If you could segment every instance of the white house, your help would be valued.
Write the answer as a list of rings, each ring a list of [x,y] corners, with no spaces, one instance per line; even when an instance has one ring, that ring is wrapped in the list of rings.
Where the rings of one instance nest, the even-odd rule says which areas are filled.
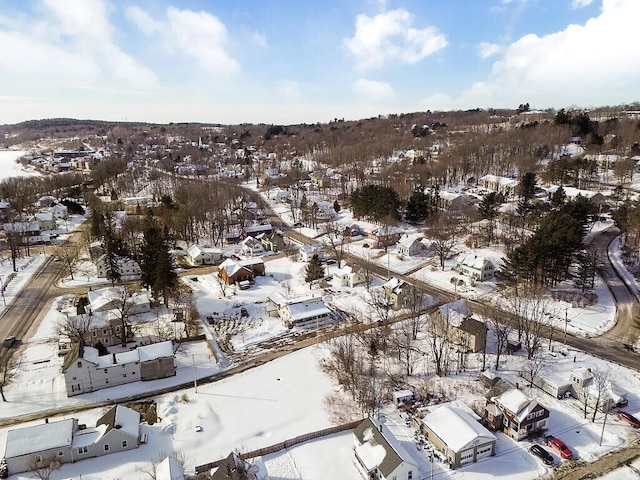
[[[451,212],[458,212],[463,211],[466,209],[468,202],[467,197],[464,195],[459,193],[444,191],[440,191],[438,194],[440,201],[439,207]]]
[[[421,252],[426,248],[423,239],[422,235],[414,234],[405,234],[397,241],[396,248],[398,255],[409,257],[417,255]]]
[[[352,288],[357,285],[365,282],[366,278],[364,273],[362,269],[355,270],[350,266],[346,265],[341,268],[335,271],[333,274],[332,282],[335,287],[348,287]]]
[[[173,346],[171,340],[150,345],[143,346],[131,351],[109,354],[100,356],[97,349],[77,343],[72,348],[64,357],[63,366],[63,372],[68,396],[73,396],[101,389],[142,380],[152,380],[172,376],[176,374]]]
[[[53,214],[54,218],[63,220],[68,218],[68,207],[65,205],[58,203],[51,207],[51,210]]]
[[[136,277],[141,274],[141,270],[137,262],[133,259],[126,257],[122,257],[118,256],[116,260],[117,269],[121,277]],[[97,277],[102,278],[106,278],[108,268],[106,255],[102,255],[97,259],[95,263],[97,271]]]
[[[310,324],[322,323],[330,319],[332,314],[332,310],[326,306],[322,298],[318,297],[310,297],[312,298],[292,299],[287,299],[285,304],[279,306],[278,313],[284,324],[290,327],[295,326],[302,326]]]
[[[51,422],[47,420],[42,423],[8,431],[6,439],[5,458],[10,475],[28,471],[55,463],[72,463],[80,460],[133,449],[139,447],[139,435],[140,413],[123,406],[118,405],[111,408],[97,420],[95,427],[80,429],[77,417]]]
[[[33,221],[37,221],[40,227],[40,231],[49,230],[55,230],[57,226],[55,218],[52,210],[42,212],[38,212],[34,214],[31,220]]]
[[[362,477],[366,480],[376,479],[381,480],[418,480],[419,469],[415,461],[393,434],[386,425],[372,418],[367,418],[354,429],[354,462]]]
[[[204,247],[195,244],[188,247],[185,258],[190,265],[197,266],[214,264],[222,259],[222,255],[223,253],[221,249]]]
[[[516,179],[488,174],[479,179],[479,183],[483,188],[508,195],[515,195],[519,183],[520,182]]]
[[[496,454],[496,437],[479,422],[479,417],[469,408],[462,404],[449,403],[441,405],[436,407],[421,419],[421,430],[427,438],[446,458],[451,468],[457,468],[461,466]]]
[[[242,255],[249,257],[257,256],[261,256],[264,252],[264,248],[260,240],[256,237],[248,236],[241,243],[241,251]]]
[[[314,244],[310,245],[301,245],[299,249],[299,260],[302,262],[309,262],[314,254],[321,256],[324,250],[322,244]]]
[[[460,258],[456,266],[456,270],[462,274],[476,281],[484,281],[493,278],[495,275],[495,267],[492,261],[473,253],[469,253]]]

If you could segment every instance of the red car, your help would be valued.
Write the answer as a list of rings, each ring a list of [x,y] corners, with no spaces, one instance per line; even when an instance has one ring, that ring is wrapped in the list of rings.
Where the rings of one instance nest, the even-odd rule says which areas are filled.
[[[624,411],[616,411],[616,416],[621,420],[627,423],[633,427],[636,428],[640,428],[640,422],[637,418],[630,414]]]
[[[567,459],[572,459],[573,455],[572,451],[560,440],[550,435],[545,437],[545,443],[549,446],[554,449],[559,453],[562,458]]]

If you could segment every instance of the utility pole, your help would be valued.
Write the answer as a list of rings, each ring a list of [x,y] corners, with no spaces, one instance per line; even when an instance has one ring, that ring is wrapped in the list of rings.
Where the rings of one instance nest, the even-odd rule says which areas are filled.
[[[564,337],[564,341],[565,347],[567,344],[567,335],[568,317],[568,307],[565,307],[565,324]]]
[[[195,361],[194,354],[192,354],[192,364],[193,376],[195,393],[198,393],[197,379],[195,365]]]
[[[608,410],[606,413],[605,411],[605,415],[602,428],[600,438],[599,445],[601,447],[604,434],[606,422],[608,414]]]

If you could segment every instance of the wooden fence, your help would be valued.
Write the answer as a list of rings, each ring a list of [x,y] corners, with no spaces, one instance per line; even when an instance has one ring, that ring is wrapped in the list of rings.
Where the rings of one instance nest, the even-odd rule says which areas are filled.
[[[348,430],[353,429],[364,420],[358,420],[349,423],[301,435],[270,446],[265,447],[249,452],[240,454],[240,457],[244,460],[274,453],[281,450],[318,438]],[[196,474],[207,472],[217,467],[227,459],[222,459],[202,465],[196,466],[195,470]]]

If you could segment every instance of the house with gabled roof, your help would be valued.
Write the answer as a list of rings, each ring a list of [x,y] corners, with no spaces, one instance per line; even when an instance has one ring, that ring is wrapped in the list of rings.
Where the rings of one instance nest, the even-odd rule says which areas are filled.
[[[193,266],[208,265],[214,264],[221,260],[223,253],[221,249],[204,247],[195,244],[188,247],[185,258],[189,264]]]
[[[417,255],[422,252],[427,248],[423,236],[418,234],[405,234],[396,242],[396,248],[397,254],[403,256],[407,257],[411,257]]]
[[[348,287],[352,288],[357,285],[365,282],[366,278],[363,269],[355,269],[349,265],[345,265],[337,270],[333,273],[332,282],[335,287]]]
[[[450,403],[433,407],[420,421],[420,430],[435,447],[439,451],[446,457],[450,467],[455,469],[464,465],[496,454],[496,436],[480,423],[480,418],[466,405],[454,403]]]
[[[264,253],[264,248],[261,241],[258,237],[264,234],[261,234],[255,237],[249,236],[241,241],[241,254],[248,257],[259,256]]]
[[[229,258],[220,264],[218,268],[218,276],[229,285],[238,283],[242,281],[252,280],[258,275],[265,276],[265,267],[263,259],[259,257],[252,257],[254,258],[240,259],[236,260]]]
[[[140,267],[136,260],[128,257],[116,256],[116,267],[121,277],[139,277],[141,273]],[[95,262],[98,278],[106,278],[108,273],[109,267],[106,255],[101,255]]]
[[[450,328],[443,329],[447,332],[449,340],[464,352],[471,352],[475,353],[481,351],[485,348],[488,330],[485,323],[473,318],[473,314],[465,299],[461,299],[456,301],[441,305],[438,309],[437,313],[441,321],[447,321]]]
[[[418,480],[419,468],[411,456],[400,443],[386,425],[379,421],[372,418],[367,418],[354,429],[354,462],[359,472],[365,480],[377,479],[382,480],[413,479]]]
[[[394,277],[392,277],[380,287],[385,301],[393,308],[401,308],[409,305],[414,298],[415,286],[401,279]]]
[[[518,388],[514,387],[507,390],[495,397],[489,399],[485,408],[484,417],[486,423],[492,430],[500,430],[518,442],[530,435],[547,428],[547,423],[550,413],[548,409],[537,401],[531,398]]]
[[[5,458],[9,475],[28,471],[53,464],[73,463],[80,460],[133,449],[139,446],[139,434],[140,414],[136,411],[120,405],[115,405],[96,421],[96,427],[80,429],[77,417],[53,422],[47,420],[43,423],[7,431]]]
[[[485,281],[495,277],[495,267],[492,261],[483,257],[473,253],[470,253],[463,256],[459,259],[455,268],[457,271],[475,281]]]
[[[262,244],[264,250],[276,253],[285,250],[285,243],[284,238],[281,232],[276,231],[271,234],[261,234],[256,237]]]
[[[69,352],[64,357],[62,370],[66,386],[67,396],[73,396],[102,389],[142,380],[152,380],[174,376],[176,372],[173,344],[170,340],[140,347],[129,351],[104,355],[100,355],[97,349],[80,343],[75,343]]]

